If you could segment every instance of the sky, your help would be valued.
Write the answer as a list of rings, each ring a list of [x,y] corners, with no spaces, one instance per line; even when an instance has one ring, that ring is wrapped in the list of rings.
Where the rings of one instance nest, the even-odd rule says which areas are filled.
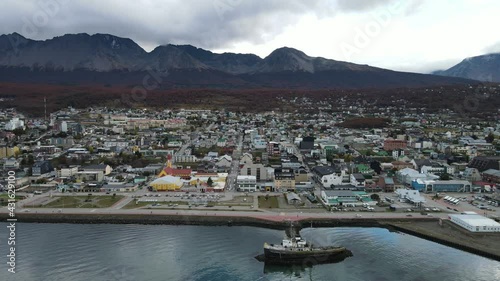
[[[273,50],[285,46],[299,49],[308,55],[381,67],[395,70],[427,73],[435,70],[446,69],[469,57],[500,51],[500,38],[498,34],[500,1],[496,0],[2,0],[0,12],[0,34],[19,33],[28,38],[43,40],[70,33],[106,33],[132,39],[147,51],[164,44],[189,44],[216,52],[253,53],[261,57],[269,55]]]

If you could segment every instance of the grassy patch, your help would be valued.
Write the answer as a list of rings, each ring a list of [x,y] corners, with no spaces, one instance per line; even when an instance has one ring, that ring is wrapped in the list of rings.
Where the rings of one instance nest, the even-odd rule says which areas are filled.
[[[215,205],[222,206],[249,206],[253,204],[254,198],[253,196],[235,196],[233,199],[225,201],[220,201],[216,203],[215,204]]]
[[[0,194],[0,206],[7,206],[9,202],[10,197],[9,197],[7,193],[3,194]],[[18,196],[16,195],[15,199],[14,197],[15,202],[20,201],[18,200],[22,200],[26,197],[22,196]]]
[[[186,205],[188,204],[188,202],[182,201],[176,201],[168,202],[170,201],[162,202],[147,202],[141,201],[143,202],[138,202],[135,200],[133,200],[123,207],[121,208],[124,209],[135,209],[147,207],[152,205],[156,203],[159,204],[161,204],[161,207],[171,208],[173,207],[168,207],[169,204]],[[154,207],[157,208],[159,207]]]
[[[48,208],[106,208],[110,207],[123,198],[123,196],[88,196],[65,196],[59,197],[57,199],[39,207]]]
[[[266,200],[266,196],[259,196],[258,199],[259,208],[269,208],[267,209],[275,208],[279,208],[279,204],[278,199],[276,196],[269,196]]]

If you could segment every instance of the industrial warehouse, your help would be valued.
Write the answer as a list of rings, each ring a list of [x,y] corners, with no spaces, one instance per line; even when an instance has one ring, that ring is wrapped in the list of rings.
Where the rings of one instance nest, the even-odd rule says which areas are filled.
[[[474,212],[465,212],[461,214],[456,214],[449,215],[451,221],[456,224],[472,232],[500,232],[500,224],[493,220],[483,216],[479,215]]]

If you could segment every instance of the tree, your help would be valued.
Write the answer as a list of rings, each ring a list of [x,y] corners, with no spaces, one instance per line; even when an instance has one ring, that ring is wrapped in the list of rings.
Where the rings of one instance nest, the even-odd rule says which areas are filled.
[[[17,136],[21,136],[22,135],[26,132],[25,131],[23,128],[17,128],[13,130],[12,133],[13,133]]]
[[[444,181],[450,180],[450,175],[448,173],[444,173],[440,175],[440,180],[446,180]]]
[[[371,195],[370,198],[375,201],[379,201],[380,200],[380,196],[377,194],[375,193]]]
[[[381,163],[377,161],[372,161],[370,164],[370,168],[374,170],[377,174],[380,174],[382,170],[381,165]]]
[[[486,138],[485,136],[485,140],[489,143],[492,143],[493,142],[495,138],[492,132],[490,132]]]
[[[210,187],[214,186],[213,185],[213,181],[210,176],[207,181],[207,185]]]
[[[34,163],[34,157],[31,153],[30,155],[29,153],[27,161],[27,165],[33,165]]]

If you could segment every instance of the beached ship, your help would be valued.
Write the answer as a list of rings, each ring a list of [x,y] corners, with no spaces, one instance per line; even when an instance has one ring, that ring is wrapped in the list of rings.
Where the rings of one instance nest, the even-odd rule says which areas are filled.
[[[331,246],[321,247],[315,247],[310,243],[298,236],[294,236],[294,237],[282,240],[282,243],[278,245],[265,243],[264,246],[264,254],[260,255],[255,258],[268,264],[300,264],[306,266],[311,266],[317,264],[338,262],[342,261],[346,258],[352,256],[352,252],[344,247]]]

